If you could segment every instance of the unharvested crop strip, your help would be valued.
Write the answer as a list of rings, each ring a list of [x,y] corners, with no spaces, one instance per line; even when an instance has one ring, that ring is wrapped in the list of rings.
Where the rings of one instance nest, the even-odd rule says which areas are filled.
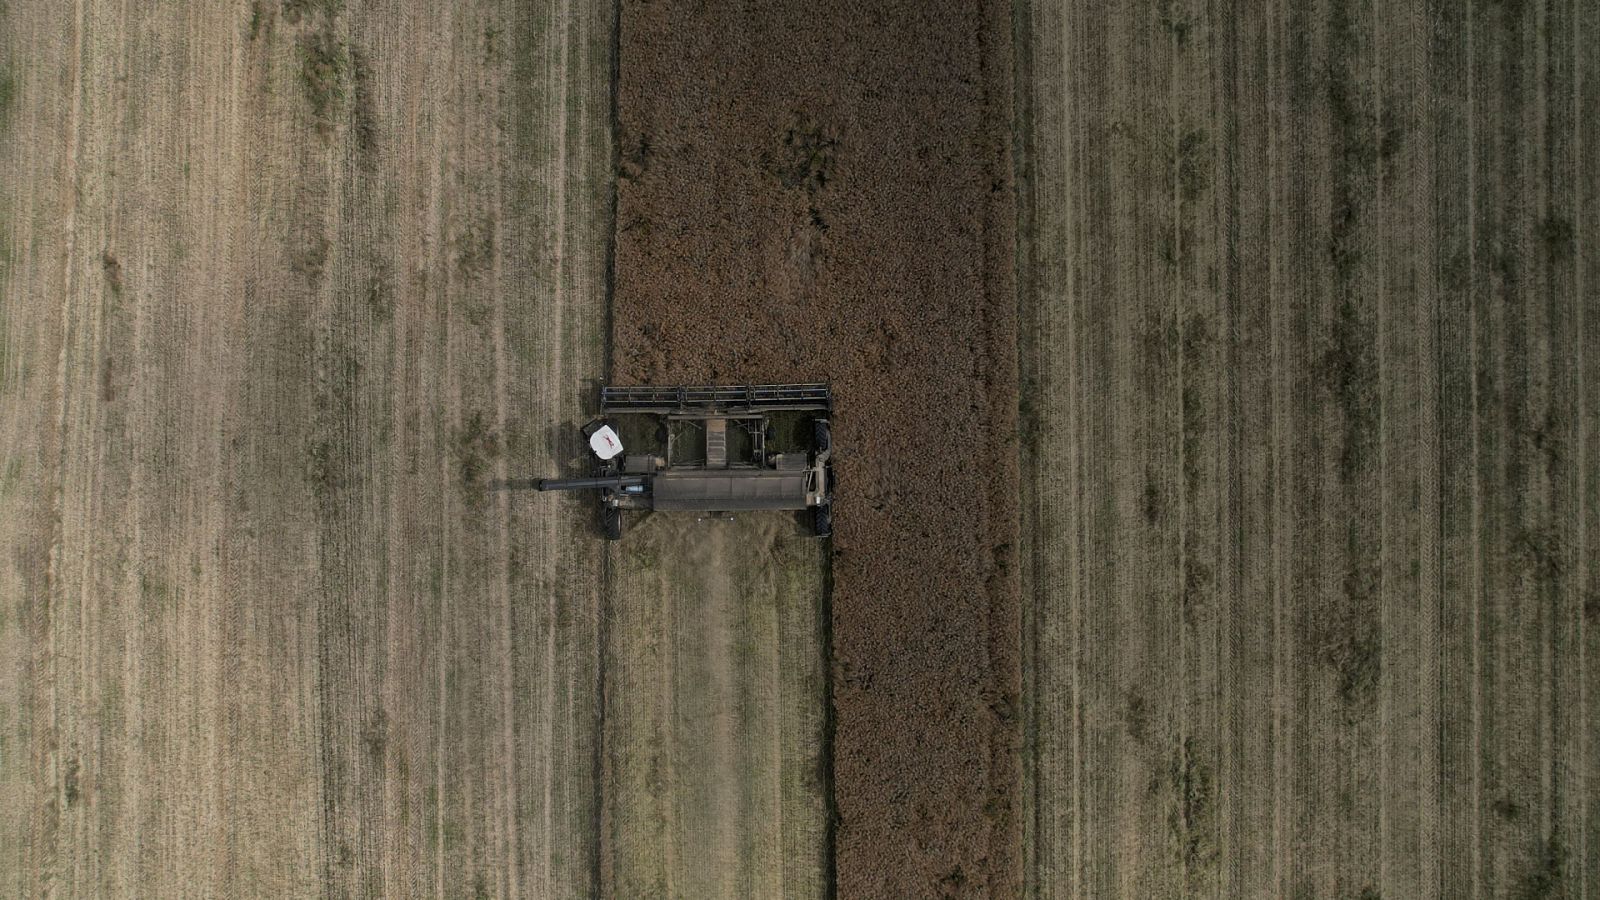
[[[1016,562],[1016,321],[1010,155],[1011,13],[1007,3],[896,3],[876,7],[828,0],[803,6],[765,1],[739,8],[676,2],[622,4],[618,101],[619,173],[613,379],[647,383],[831,380],[841,488],[832,562],[833,793],[838,817],[834,862],[840,896],[1014,896],[1019,889],[1017,720],[1020,675]]]

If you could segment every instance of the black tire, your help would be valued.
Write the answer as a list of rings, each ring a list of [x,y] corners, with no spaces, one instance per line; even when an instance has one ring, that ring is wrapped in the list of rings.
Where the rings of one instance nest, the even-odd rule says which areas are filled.
[[[621,509],[607,504],[601,504],[601,528],[605,539],[613,541],[620,540],[622,532],[622,514]]]
[[[828,452],[831,448],[831,432],[828,420],[824,419],[814,420],[813,435],[814,450],[818,453]]]
[[[832,535],[831,504],[819,504],[813,508],[813,528],[815,536],[824,538]]]

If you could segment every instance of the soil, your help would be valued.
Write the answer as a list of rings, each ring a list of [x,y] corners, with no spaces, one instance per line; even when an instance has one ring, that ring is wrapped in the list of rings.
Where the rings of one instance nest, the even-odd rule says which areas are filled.
[[[1014,217],[1008,137],[1011,95],[1011,7],[997,2],[864,5],[829,0],[807,5],[757,1],[738,8],[682,2],[622,3],[617,98],[619,162],[612,381],[645,383],[828,380],[834,385],[836,460],[841,483],[832,549],[833,763],[837,892],[842,896],[1015,896],[1019,889],[1018,626],[1015,304],[1011,271]]]

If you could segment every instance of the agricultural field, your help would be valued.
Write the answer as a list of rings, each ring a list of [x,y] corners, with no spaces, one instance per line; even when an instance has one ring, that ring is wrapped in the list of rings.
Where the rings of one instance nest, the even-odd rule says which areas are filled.
[[[624,541],[614,545],[608,561],[605,642],[605,738],[603,894],[614,897],[828,897],[829,806],[826,734],[827,686],[824,546],[786,512],[754,512],[726,521],[696,521],[691,514],[629,516]]]
[[[587,504],[486,491],[489,479],[552,469],[581,452],[574,433],[603,368],[610,200],[610,10],[568,2],[347,5],[337,0],[129,4],[84,1],[0,5],[0,809],[0,894],[7,896],[590,896],[598,868],[599,585],[604,563]]]
[[[0,0],[0,810],[0,896],[465,897],[1600,898],[1600,168],[1600,5],[1577,0],[1243,2],[1039,0],[852,2],[202,0],[188,5]],[[591,495],[500,492],[504,480],[587,470],[581,433],[601,383],[780,382],[830,380],[839,493],[834,538],[820,542],[791,514],[629,515],[622,542],[600,540]]]
[[[1600,9],[1590,3],[1531,3],[1107,4],[1026,0],[1019,16],[1019,279],[1023,303],[1025,879],[1029,897],[1574,898],[1600,896],[1600,394],[1596,168]]]

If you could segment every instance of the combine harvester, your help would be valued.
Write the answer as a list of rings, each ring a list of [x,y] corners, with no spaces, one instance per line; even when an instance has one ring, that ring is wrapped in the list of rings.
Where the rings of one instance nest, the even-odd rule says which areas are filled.
[[[583,427],[594,455],[591,477],[538,480],[534,486],[541,491],[598,489],[601,527],[606,539],[620,539],[623,510],[694,511],[704,513],[724,513],[749,510],[811,510],[815,534],[830,535],[832,490],[830,414],[832,397],[826,383],[771,385],[651,387],[603,387],[599,418]],[[793,433],[799,428],[809,436],[809,448],[770,452],[779,423]],[[657,445],[646,452],[626,453],[622,437],[653,434]]]

